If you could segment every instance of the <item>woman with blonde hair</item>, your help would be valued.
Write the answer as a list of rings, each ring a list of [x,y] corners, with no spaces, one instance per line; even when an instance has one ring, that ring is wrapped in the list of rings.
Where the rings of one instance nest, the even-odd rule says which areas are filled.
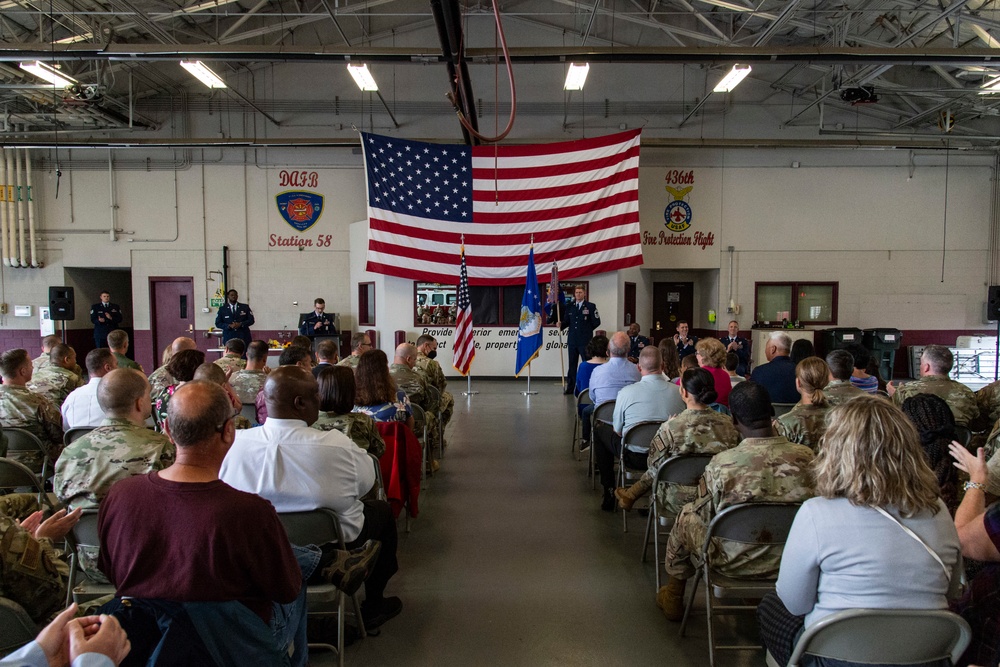
[[[816,497],[806,501],[797,513],[783,551],[776,592],[767,595],[757,609],[762,639],[777,663],[785,665],[802,630],[835,612],[850,609],[947,609],[948,599],[960,591],[962,566],[958,535],[948,510],[938,496],[938,483],[924,456],[916,430],[898,408],[876,397],[859,397],[831,409],[829,426],[814,464]],[[822,658],[811,658],[802,665],[826,665]]]
[[[830,370],[825,361],[818,357],[807,357],[796,365],[796,388],[802,398],[790,411],[774,420],[775,431],[790,441],[816,449],[827,427],[827,415],[831,405],[823,390],[829,382]]]
[[[728,399],[732,386],[729,373],[725,370],[726,352],[725,346],[716,338],[703,338],[695,345],[695,353],[699,366],[708,371],[714,377],[715,389],[718,395],[716,403],[729,407]]]

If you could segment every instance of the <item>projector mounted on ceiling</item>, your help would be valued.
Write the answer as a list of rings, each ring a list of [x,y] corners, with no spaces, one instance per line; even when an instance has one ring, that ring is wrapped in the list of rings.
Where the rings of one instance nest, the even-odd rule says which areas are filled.
[[[853,105],[860,104],[871,104],[876,103],[880,100],[876,94],[873,86],[855,87],[845,88],[840,91],[840,99]]]

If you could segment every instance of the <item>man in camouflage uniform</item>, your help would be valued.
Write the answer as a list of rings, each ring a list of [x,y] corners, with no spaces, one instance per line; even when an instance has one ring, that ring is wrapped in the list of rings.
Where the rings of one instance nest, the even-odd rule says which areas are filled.
[[[0,423],[3,427],[24,429],[36,435],[47,448],[50,461],[55,461],[61,452],[63,435],[62,418],[58,409],[45,397],[31,392],[26,385],[32,377],[33,369],[31,361],[26,350],[16,349],[4,352],[0,357],[0,374],[3,378],[3,383],[0,387]],[[35,472],[41,472],[43,468],[43,457],[42,453],[22,452],[11,453],[11,458],[26,465]]]
[[[33,515],[37,507],[34,494],[12,494],[0,498],[0,596],[10,599],[22,606],[35,623],[44,624],[63,609],[70,570],[51,542],[66,535],[79,519],[79,511],[67,515],[64,509],[42,523],[40,514]],[[24,354],[30,366],[30,359]]]
[[[247,359],[246,368],[233,373],[230,378],[230,384],[240,399],[242,403],[253,403],[264,385],[269,368],[267,364],[268,346],[266,342],[259,340],[254,340],[247,348]]]
[[[447,381],[440,365],[435,359],[438,345],[436,338],[427,334],[419,336],[416,342],[418,353],[415,369],[425,380],[428,384],[436,387],[440,395],[441,430],[443,434],[452,417],[454,408],[454,397],[450,392],[446,391]]]
[[[337,430],[344,434],[362,449],[379,459],[385,452],[386,445],[374,421],[370,416],[363,413],[348,412],[340,414],[321,410],[316,421],[310,427],[323,431]]]
[[[651,489],[658,469],[661,463],[672,456],[690,454],[716,454],[735,447],[740,442],[740,436],[729,417],[711,409],[692,409],[688,408],[661,424],[651,443],[647,461],[648,469],[637,482],[627,489],[616,489],[615,496],[622,509],[631,509],[632,504]],[[670,483],[661,483],[656,490],[659,513],[671,520],[677,516],[684,505],[696,498],[697,488]]]
[[[835,406],[859,396],[867,395],[864,391],[853,385],[850,380],[854,367],[854,359],[850,352],[844,349],[837,349],[829,353],[825,360],[830,369],[830,381],[823,391],[826,396],[831,407]]]
[[[168,357],[163,365],[151,373],[148,379],[151,387],[151,400],[152,412],[156,412],[157,408],[165,404],[168,388],[177,383],[167,370]],[[179,337],[172,342],[170,353],[171,356],[187,349],[197,349],[197,345],[194,340],[188,337]]]
[[[220,386],[226,393],[229,398],[234,411],[232,419],[235,429],[240,430],[252,428],[254,423],[242,414],[242,403],[226,377],[226,372],[215,363],[203,363],[196,370],[192,380],[209,382]]]
[[[427,384],[423,377],[414,370],[417,354],[416,347],[409,343],[403,343],[396,347],[394,361],[389,367],[389,371],[399,389],[403,390],[407,395],[411,403],[418,405],[424,410],[424,423],[415,423],[417,434],[422,433],[425,423],[428,432],[428,437],[431,442],[439,442],[436,414],[438,403],[427,390]]]
[[[242,339],[234,338],[227,341],[225,348],[225,354],[219,359],[213,362],[224,370],[233,373],[237,371],[245,369],[247,362],[242,358],[246,349],[246,344]]]
[[[975,394],[980,413],[979,424],[980,429],[972,429],[975,430],[980,430],[984,428],[988,428],[997,423],[1000,418],[1000,381],[996,381],[979,389]]]
[[[58,335],[48,335],[41,338],[42,353],[32,361],[33,368],[36,372],[42,368],[50,364],[50,355],[52,347],[62,342]]]
[[[116,358],[119,368],[130,368],[144,372],[141,365],[126,356],[129,345],[129,338],[127,332],[121,329],[117,329],[108,334],[107,340],[109,348]]]
[[[76,354],[72,347],[61,343],[54,346],[50,353],[50,364],[38,371],[33,373],[31,381],[27,385],[28,389],[47,398],[58,408],[72,391],[85,385],[81,376],[72,370],[77,367]]]
[[[105,375],[98,388],[98,401],[106,416],[101,425],[68,445],[57,462],[53,487],[60,500],[72,508],[96,508],[114,483],[125,478],[164,469],[174,461],[174,447],[167,437],[146,428],[145,423],[150,415],[150,386],[144,375],[133,369],[116,369]],[[78,547],[77,554],[82,569],[92,580],[103,583],[107,580],[96,566],[99,548],[87,545]]]
[[[732,415],[743,441],[736,447],[716,455],[707,466],[699,485],[697,498],[683,507],[670,533],[666,547],[665,568],[671,578],[657,593],[657,604],[669,620],[680,621],[683,615],[683,597],[686,582],[704,561],[701,551],[709,524],[714,516],[729,506],[743,503],[772,501],[801,502],[812,496],[811,465],[814,453],[805,446],[790,443],[784,438],[774,434],[771,421],[771,401],[766,389],[753,381],[745,381],[734,387],[729,398]],[[716,541],[711,546],[715,568],[723,574],[746,577],[750,576],[771,577],[778,573],[782,549]]]
[[[953,365],[953,356],[949,348],[939,345],[928,345],[923,351],[920,361],[920,378],[905,384],[897,388],[890,382],[887,389],[895,405],[900,407],[906,398],[921,393],[930,393],[938,396],[947,402],[954,416],[956,425],[967,426],[979,417],[979,406],[974,393],[966,386],[948,377]]]
[[[356,370],[361,355],[365,352],[373,348],[370,337],[365,332],[358,332],[353,334],[351,340],[352,352],[349,356],[338,362],[338,365],[346,366]]]

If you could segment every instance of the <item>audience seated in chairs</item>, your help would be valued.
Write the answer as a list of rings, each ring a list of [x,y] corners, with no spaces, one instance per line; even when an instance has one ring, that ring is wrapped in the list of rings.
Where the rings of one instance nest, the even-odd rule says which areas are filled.
[[[388,358],[382,350],[369,350],[362,355],[356,367],[355,375],[356,383],[356,403],[354,411],[363,413],[371,417],[377,422],[400,421],[405,423],[412,431],[416,431],[409,400],[405,392],[397,387],[388,370]]]
[[[331,338],[317,341],[315,345],[316,364],[312,370],[314,377],[323,369],[338,363],[337,341]]]
[[[869,374],[867,371],[871,357],[870,351],[858,342],[844,347],[850,353],[853,359],[854,368],[851,378],[851,383],[856,387],[867,393],[872,394],[876,393],[879,389],[879,385],[878,378]]]
[[[34,494],[19,493],[0,496],[0,596],[13,600],[24,609],[35,623],[45,623],[61,609],[66,602],[69,568],[52,542],[63,539],[79,520],[82,510],[77,509],[69,513],[61,509],[44,521]]]
[[[402,605],[398,597],[384,597],[386,585],[398,569],[396,524],[388,503],[377,500],[361,501],[376,483],[371,458],[340,431],[325,431],[309,428],[318,418],[319,400],[317,381],[307,369],[285,365],[269,374],[264,391],[270,417],[261,427],[239,432],[222,466],[220,477],[224,482],[249,493],[255,493],[270,501],[278,512],[295,512],[327,507],[337,514],[349,549],[361,548],[369,539],[381,541],[381,551],[365,586],[366,597],[361,609],[366,628],[374,629],[400,613]]]
[[[619,331],[612,335],[609,345],[610,361],[596,368],[592,373],[589,390],[595,407],[616,399],[622,388],[640,381],[641,377],[639,369],[627,359],[629,339],[625,332]],[[600,482],[603,488],[603,494],[601,508],[605,511],[614,511],[615,503],[613,493],[616,486],[614,475],[614,464],[621,438],[616,436],[611,438],[611,442],[595,442],[594,459],[600,474]],[[585,410],[585,420],[588,415]]]
[[[722,342],[715,338],[705,338],[698,341],[695,347],[696,351],[695,356],[700,367],[706,370],[713,376],[715,389],[717,396],[716,403],[728,407],[728,398],[732,385],[729,373],[725,369],[726,352]]]
[[[152,415],[156,424],[157,431],[163,432],[163,423],[167,413],[169,401],[177,389],[185,383],[193,380],[195,372],[201,364],[205,363],[205,353],[196,349],[184,349],[173,354],[167,365],[167,370],[172,382],[154,403],[155,407]]]
[[[229,398],[234,410],[233,422],[236,430],[250,429],[253,425],[249,419],[242,415],[242,403],[239,397],[231,386],[227,378],[227,372],[214,363],[203,363],[196,370],[192,379],[196,381],[204,381],[218,385],[224,390]]]
[[[25,349],[13,349],[0,353],[0,375],[4,379],[0,389],[0,425],[7,428],[19,428],[31,432],[47,447],[49,460],[54,462],[63,448],[62,418],[58,408],[51,401],[30,391],[26,386],[33,373],[32,363]],[[42,453],[13,452],[11,458],[24,464],[37,473],[42,471],[44,461]]]
[[[354,372],[349,368],[333,365],[323,365],[316,377],[318,383],[319,401],[319,416],[311,427],[322,431],[338,430],[349,438],[362,449],[379,458],[384,454],[386,446],[373,418],[361,412],[352,412],[356,397],[356,388]]]
[[[953,355],[947,347],[939,345],[927,345],[920,356],[920,378],[907,383],[897,388],[890,382],[888,386],[888,392],[895,405],[899,406],[906,398],[921,393],[929,393],[941,397],[949,406],[953,413],[956,425],[967,426],[979,418],[979,407],[974,393],[967,387],[949,377],[954,361]]]
[[[151,387],[151,393],[152,413],[155,417],[158,407],[162,402],[165,406],[164,398],[167,394],[169,387],[177,383],[168,370],[168,364],[173,355],[185,350],[197,350],[197,344],[191,337],[179,337],[163,350],[161,366],[153,371],[148,377]]]
[[[622,509],[630,510],[636,501],[650,491],[658,467],[663,460],[681,454],[715,454],[736,446],[741,438],[730,418],[708,407],[716,400],[713,377],[704,367],[685,371],[678,393],[686,408],[670,417],[660,427],[652,441],[648,459],[649,468],[637,482],[627,489],[622,488],[616,489],[615,496]],[[696,488],[670,484],[656,490],[661,516],[674,518],[685,504],[695,499]]]
[[[608,338],[602,335],[597,335],[588,342],[586,349],[587,359],[581,362],[578,368],[575,382],[574,395],[578,396],[585,390],[590,389],[590,381],[594,370],[601,365],[608,362]],[[588,405],[579,405],[579,411],[583,426],[581,437],[586,442],[590,440],[590,415],[593,410],[593,406],[588,410]]]
[[[800,631],[835,612],[847,609],[946,609],[948,596],[961,590],[960,548],[954,524],[938,493],[938,485],[921,451],[917,433],[905,416],[896,408],[877,398],[859,398],[835,407],[830,416],[830,425],[814,466],[816,498],[807,500],[797,514],[783,552],[776,594],[767,594],[757,611],[764,644],[779,664],[786,664]]]
[[[101,424],[104,418],[104,413],[97,400],[98,387],[102,378],[113,370],[117,368],[117,360],[114,354],[107,348],[97,348],[88,353],[86,359],[87,370],[90,378],[87,384],[72,391],[62,404],[61,409],[64,431],[74,428],[83,427],[95,427]]]
[[[313,364],[311,353],[308,347],[291,344],[281,352],[278,362],[280,367],[287,366],[297,366],[307,371],[312,372]],[[258,424],[264,424],[268,416],[267,406],[262,385],[254,400],[256,412],[256,419]]]
[[[108,334],[107,341],[108,347],[115,357],[119,368],[129,368],[137,370],[145,374],[141,365],[126,356],[129,348],[129,336],[125,330],[117,329]]]
[[[716,514],[730,505],[749,502],[799,502],[812,496],[811,464],[814,453],[806,447],[792,443],[774,433],[771,420],[771,400],[765,388],[752,380],[737,384],[730,394],[730,408],[736,427],[744,439],[738,446],[715,455],[706,467],[696,499],[684,506],[671,529],[666,548],[665,566],[669,581],[657,592],[657,604],[669,620],[680,621],[684,613],[683,598],[686,581],[693,576],[703,557],[701,552],[709,523]],[[780,550],[771,548],[762,551],[743,544],[718,542],[709,546],[719,554],[713,557],[723,575],[771,577],[778,569]]]
[[[417,357],[417,350],[415,346],[409,343],[402,343],[396,347],[393,363],[389,367],[389,372],[397,387],[405,392],[411,404],[419,405],[423,411],[423,420],[415,418],[416,432],[421,434],[426,426],[429,442],[439,442],[439,427],[436,414],[439,406],[436,394],[432,394],[428,389],[426,381],[421,374],[414,370]],[[434,462],[434,468],[437,469],[437,462]]]
[[[954,417],[946,402],[939,397],[932,394],[918,394],[903,401],[901,409],[917,430],[922,448],[928,464],[934,473],[940,489],[940,496],[953,517],[957,509],[960,499],[958,471],[949,455],[949,445],[955,438],[955,426]]]
[[[838,405],[846,401],[866,394],[866,392],[853,385],[851,378],[854,368],[854,360],[850,352],[845,349],[836,349],[827,354],[826,362],[830,370],[830,380],[823,390],[831,407]]]
[[[734,352],[727,352],[726,355],[725,368],[730,378],[730,382],[731,386],[735,386],[739,382],[743,382],[746,378],[738,374],[737,371],[740,361],[739,356]]]
[[[960,614],[971,626],[974,639],[958,664],[997,665],[1000,660],[1000,564],[1000,501],[986,506],[987,487],[994,488],[997,484],[994,473],[987,465],[984,450],[980,447],[975,455],[958,443],[951,443],[948,448],[958,468],[969,475],[969,481],[965,485],[965,494],[955,514],[955,523],[963,557],[991,564],[974,577],[962,598],[952,605],[952,610]]]
[[[36,639],[15,652],[0,660],[0,664],[15,667],[77,667],[111,667],[119,665],[129,653],[131,647],[128,637],[115,618],[97,615],[77,617],[78,607],[73,604],[55,617],[49,624],[40,631]]]
[[[812,340],[801,338],[792,342],[790,353],[790,360],[797,365],[803,360],[810,357],[815,356],[814,346]]]
[[[680,361],[677,351],[676,344],[672,337],[665,337],[658,345],[663,362],[663,372],[667,379],[671,381],[677,380],[681,376]]]
[[[167,469],[118,481],[103,501],[98,525],[101,547],[99,565],[120,596],[101,609],[118,617],[128,632],[142,665],[153,652],[183,654],[188,665],[208,654],[220,664],[288,664],[288,650],[295,643],[289,664],[299,667],[307,662],[305,626],[305,582],[317,572],[341,586],[361,585],[358,577],[340,568],[346,560],[334,545],[291,547],[272,504],[256,495],[236,490],[219,479],[219,470],[237,434],[232,423],[232,403],[223,390],[214,384],[193,380],[176,389],[168,408],[166,429],[177,450],[176,462]]]
[[[774,403],[796,403],[799,397],[795,387],[795,364],[790,358],[791,339],[786,333],[779,331],[773,331],[765,342],[765,356],[768,362],[755,367],[751,373],[750,379],[764,387]]]
[[[415,369],[428,383],[437,389],[440,395],[439,411],[441,415],[441,432],[443,437],[445,430],[451,419],[454,409],[454,396],[446,390],[447,382],[440,365],[436,360],[438,343],[434,337],[428,334],[423,334],[417,338],[416,345],[418,352]]]
[[[242,370],[246,367],[246,362],[243,358],[247,345],[242,339],[237,338],[233,338],[226,342],[225,351],[222,357],[212,362],[217,365],[225,371],[232,373]]]
[[[829,382],[830,370],[826,363],[818,357],[808,357],[796,365],[796,388],[802,399],[788,412],[777,417],[774,424],[776,433],[795,443],[801,444],[816,450],[827,427],[827,414],[829,410],[829,402],[823,390]]]
[[[345,366],[355,369],[358,365],[362,354],[373,349],[372,341],[368,334],[364,332],[355,332],[351,338],[351,345],[352,353],[337,363],[338,365]]]
[[[233,373],[230,377],[230,384],[236,392],[242,403],[253,403],[263,387],[266,376],[270,370],[267,364],[269,347],[265,341],[254,340],[247,347],[247,364],[245,369]]]
[[[58,409],[70,393],[85,384],[81,376],[74,371],[78,368],[76,353],[74,349],[68,345],[62,344],[54,345],[50,353],[51,363],[34,373],[27,385],[28,389],[37,394],[48,398]]]

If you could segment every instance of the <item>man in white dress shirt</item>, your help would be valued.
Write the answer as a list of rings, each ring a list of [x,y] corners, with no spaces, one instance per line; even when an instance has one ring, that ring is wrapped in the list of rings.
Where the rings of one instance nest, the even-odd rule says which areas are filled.
[[[398,597],[384,597],[384,590],[389,580],[398,569],[396,523],[387,502],[360,500],[375,484],[374,464],[370,456],[340,431],[322,431],[308,427],[318,418],[318,385],[310,371],[295,365],[281,366],[269,374],[263,390],[269,418],[261,427],[240,431],[220,470],[221,480],[239,490],[257,494],[271,502],[279,513],[328,508],[337,513],[349,550],[362,545],[369,539],[382,541],[381,551],[365,584],[366,598],[361,607],[366,629],[374,629],[400,613],[402,605]]]
[[[98,386],[102,378],[117,367],[117,359],[112,351],[108,348],[97,348],[88,353],[85,361],[89,376],[89,383],[76,389],[69,394],[63,403],[61,409],[64,431],[71,428],[84,427],[96,427],[100,425],[105,417],[104,411],[100,408],[97,398]]]

